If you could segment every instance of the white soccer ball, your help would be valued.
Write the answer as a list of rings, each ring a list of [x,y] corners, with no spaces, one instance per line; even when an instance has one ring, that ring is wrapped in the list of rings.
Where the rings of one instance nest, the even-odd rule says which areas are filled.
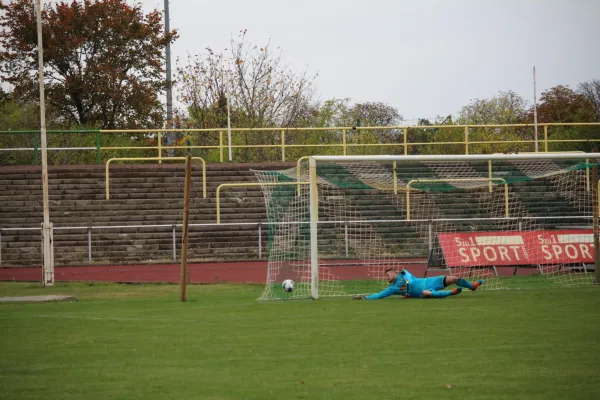
[[[294,281],[290,279],[287,279],[282,282],[282,287],[284,291],[288,292],[292,292],[294,289]]]

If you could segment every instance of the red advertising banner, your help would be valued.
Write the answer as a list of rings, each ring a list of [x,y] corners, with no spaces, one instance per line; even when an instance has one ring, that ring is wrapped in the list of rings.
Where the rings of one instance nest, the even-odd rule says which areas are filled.
[[[565,230],[545,230],[523,231],[457,233],[438,233],[438,238],[446,261],[446,265],[450,267],[469,266],[505,266],[551,264],[584,263],[593,263],[594,249],[593,231],[589,229],[567,229]]]

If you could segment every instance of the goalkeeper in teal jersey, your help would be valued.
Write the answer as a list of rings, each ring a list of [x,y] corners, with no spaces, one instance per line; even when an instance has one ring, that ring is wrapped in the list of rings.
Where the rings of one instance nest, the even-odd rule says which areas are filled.
[[[369,295],[357,295],[352,298],[359,300],[364,299],[368,300],[379,299],[394,295],[401,295],[407,298],[440,298],[460,294],[463,288],[467,288],[474,291],[483,283],[482,279],[472,283],[464,279],[453,276],[439,276],[427,278],[417,278],[404,269],[399,273],[392,269],[385,270],[384,278],[390,283],[390,286],[381,292]],[[452,290],[441,290],[446,287],[455,283],[458,287]]]

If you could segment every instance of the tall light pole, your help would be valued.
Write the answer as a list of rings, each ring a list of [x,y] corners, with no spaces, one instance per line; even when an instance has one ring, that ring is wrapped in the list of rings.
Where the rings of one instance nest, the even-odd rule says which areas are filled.
[[[231,127],[230,110],[230,106],[229,91],[227,91],[227,96],[226,94],[227,102],[227,121],[228,141],[228,156],[230,163],[232,160],[232,152],[231,131]]]
[[[172,85],[171,70],[171,48],[170,41],[168,41],[166,47],[166,71],[167,93],[167,128],[173,128],[172,94],[172,90],[171,83]],[[170,30],[169,3],[169,0],[164,0],[165,28],[165,33],[169,34]],[[173,133],[167,133],[167,145],[172,147],[173,143]],[[173,149],[168,149],[168,155],[172,156],[174,153]]]
[[[225,91],[227,112],[227,126],[228,148],[228,159],[231,163],[232,159],[232,151],[231,130],[230,105],[230,94],[229,85],[231,77],[229,72],[225,78],[225,73],[223,65],[223,59],[221,56],[221,78],[225,87]]]
[[[37,26],[38,56],[38,71],[40,102],[40,120],[41,142],[42,164],[43,205],[42,241],[43,263],[42,282],[44,286],[52,286],[54,283],[54,268],[53,245],[53,227],[49,220],[49,205],[48,182],[47,151],[47,139],[46,134],[45,111],[44,78],[43,55],[42,27],[41,14],[41,0],[36,0]]]
[[[533,66],[533,75],[534,97],[534,121],[535,143],[535,152],[538,152],[538,134],[537,113],[537,104],[536,83],[536,79],[535,66]]]

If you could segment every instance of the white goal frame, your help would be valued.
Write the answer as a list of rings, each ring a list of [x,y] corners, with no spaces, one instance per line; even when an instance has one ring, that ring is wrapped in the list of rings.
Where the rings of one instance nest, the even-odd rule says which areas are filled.
[[[319,298],[319,277],[318,234],[318,197],[317,174],[317,163],[328,162],[355,162],[366,161],[403,163],[412,162],[441,162],[510,160],[579,160],[600,159],[600,153],[564,152],[566,153],[544,153],[510,154],[472,155],[395,155],[382,155],[330,156],[312,156],[308,157],[309,171],[310,211],[310,221],[311,281],[311,296],[314,300]],[[594,241],[598,242],[598,216],[594,215]],[[600,190],[600,181],[593,184],[594,190]],[[596,280],[600,277],[600,272],[596,267]],[[598,204],[595,209],[600,208],[600,196],[598,196]]]

